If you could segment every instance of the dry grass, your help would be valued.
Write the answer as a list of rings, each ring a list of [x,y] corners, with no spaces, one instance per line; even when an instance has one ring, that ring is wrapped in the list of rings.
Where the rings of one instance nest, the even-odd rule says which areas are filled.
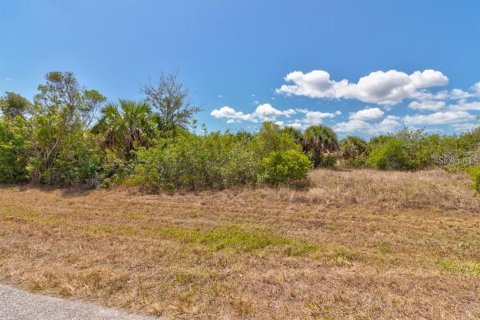
[[[388,173],[369,171],[336,172],[319,170],[311,173],[312,187],[304,192],[285,189],[228,190],[220,192],[189,193],[172,195],[141,195],[129,190],[78,192],[66,190],[8,187],[0,188],[0,281],[47,294],[79,298],[134,311],[178,318],[325,319],[390,319],[394,318],[455,319],[480,319],[480,200],[468,187],[469,181],[465,176],[444,174],[438,171],[414,173]]]

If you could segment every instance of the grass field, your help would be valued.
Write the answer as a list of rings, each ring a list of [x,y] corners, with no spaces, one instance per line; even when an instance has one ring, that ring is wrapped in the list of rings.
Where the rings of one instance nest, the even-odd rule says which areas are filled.
[[[0,187],[0,282],[51,295],[82,299],[135,312],[187,319],[239,319],[480,319],[480,198],[474,195],[467,177],[435,171],[412,173],[380,172],[365,170],[347,172],[318,170],[310,174],[311,186],[308,190],[272,189],[239,189],[214,192],[143,195],[129,189],[86,191],[6,186]]]

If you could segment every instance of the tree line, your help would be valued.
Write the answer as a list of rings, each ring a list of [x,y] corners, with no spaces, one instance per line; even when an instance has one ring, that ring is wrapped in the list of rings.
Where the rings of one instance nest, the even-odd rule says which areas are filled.
[[[315,167],[338,168],[372,168],[382,170],[420,170],[438,166],[450,171],[468,171],[480,189],[480,128],[455,136],[428,134],[421,130],[404,129],[394,134],[377,136],[368,141],[356,136],[349,136],[339,141],[333,129],[322,125],[311,126],[302,131],[289,127],[282,128],[270,122],[264,122],[257,132],[209,132],[203,125],[201,134],[195,134],[196,123],[192,118],[200,109],[190,101],[188,92],[174,75],[160,75],[157,82],[147,84],[142,89],[144,97],[141,101],[121,100],[110,104],[100,92],[82,87],[72,72],[51,72],[46,75],[45,83],[38,85],[38,92],[31,101],[16,93],[7,92],[0,99],[0,183],[29,183],[62,186],[87,185],[99,187],[113,185],[136,185],[148,190],[205,189],[221,189],[239,185],[305,185],[308,170]]]

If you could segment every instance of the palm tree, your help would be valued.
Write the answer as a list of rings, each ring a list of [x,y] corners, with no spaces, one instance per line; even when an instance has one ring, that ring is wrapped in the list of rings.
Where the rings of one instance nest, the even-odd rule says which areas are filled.
[[[144,103],[140,103],[126,100],[120,100],[119,105],[113,104],[109,104],[102,109],[102,116],[97,125],[91,130],[95,133],[102,135],[102,143],[105,147],[116,150],[118,156],[128,160],[132,157],[132,151],[138,149],[138,147],[149,145],[151,140],[155,135],[155,126],[153,120],[151,111],[148,105]]]
[[[314,167],[318,167],[321,163],[322,158],[323,154],[332,152],[337,151],[339,146],[336,134],[331,128],[321,125],[311,126],[305,130],[304,136],[303,147],[305,152],[309,154],[312,161],[313,161]]]

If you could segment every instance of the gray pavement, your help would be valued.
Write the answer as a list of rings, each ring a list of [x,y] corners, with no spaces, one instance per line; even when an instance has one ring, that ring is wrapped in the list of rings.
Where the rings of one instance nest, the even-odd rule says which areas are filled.
[[[94,304],[71,300],[67,300],[31,293],[0,284],[0,319],[4,320],[98,320],[157,320],[160,318],[133,315],[120,311],[99,306]]]

